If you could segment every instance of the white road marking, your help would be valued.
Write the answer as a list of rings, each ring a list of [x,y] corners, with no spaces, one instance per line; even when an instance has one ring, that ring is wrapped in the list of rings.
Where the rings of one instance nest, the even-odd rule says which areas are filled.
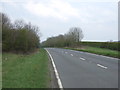
[[[102,68],[106,69],[108,68],[100,64],[98,64],[96,65]]]
[[[81,60],[87,60],[85,59],[80,57]]]
[[[101,55],[96,54],[88,52],[78,51],[68,49],[68,50],[80,53],[92,55],[104,57],[110,59],[120,60],[120,59],[112,57]]]
[[[73,56],[73,54],[70,55]]]
[[[67,54],[69,52],[64,52]]]
[[[45,49],[49,55],[52,62],[52,63],[56,77],[58,81],[58,85],[61,90],[63,90],[63,86],[58,73],[56,66],[53,59],[51,55],[48,51],[49,50]]]

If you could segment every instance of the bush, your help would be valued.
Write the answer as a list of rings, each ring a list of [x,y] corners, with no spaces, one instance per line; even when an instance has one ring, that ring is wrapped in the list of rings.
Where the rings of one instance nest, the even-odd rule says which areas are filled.
[[[30,24],[26,24],[24,21],[20,20],[15,21],[15,23],[14,24],[10,23],[10,19],[4,14],[0,14],[2,15],[2,28],[3,26],[2,31],[2,48],[3,46],[2,50],[5,51],[18,51],[27,52],[34,49],[39,47],[39,40],[40,42],[39,38],[38,33],[37,35],[39,28],[36,26],[34,26],[29,23]]]

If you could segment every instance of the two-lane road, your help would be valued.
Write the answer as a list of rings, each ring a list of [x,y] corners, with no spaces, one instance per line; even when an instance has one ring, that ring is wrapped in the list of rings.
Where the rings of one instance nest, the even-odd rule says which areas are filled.
[[[89,53],[77,51],[64,49],[52,48],[46,48],[46,49],[51,55],[54,61],[58,72],[63,86],[65,88],[118,88],[118,59],[107,57],[102,56]]]

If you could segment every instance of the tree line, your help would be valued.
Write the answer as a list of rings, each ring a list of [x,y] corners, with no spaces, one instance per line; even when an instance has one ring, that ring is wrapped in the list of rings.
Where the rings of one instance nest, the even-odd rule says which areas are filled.
[[[65,47],[74,46],[74,47],[79,44],[80,46],[80,43],[84,36],[81,28],[77,27],[74,27],[70,28],[68,32],[66,34],[62,35],[63,34],[56,36],[47,38],[47,40],[43,42],[42,41],[42,46],[45,47]]]
[[[81,41],[84,37],[82,30],[80,27],[73,27],[71,28],[70,28],[68,32],[63,35],[61,34],[57,36],[47,38],[47,40],[43,42],[42,42],[41,46],[44,47],[70,47],[77,48],[83,46],[89,46],[93,47],[104,48],[114,50],[120,51],[119,46],[120,42],[93,42]]]
[[[4,13],[0,13],[0,17],[2,17],[1,20],[2,18],[1,22],[2,20],[2,51],[12,51],[23,52],[25,53],[35,49],[39,47],[40,38],[39,33],[39,28],[37,26],[33,25],[29,22],[30,23],[27,23],[22,20],[15,20],[14,24],[13,22],[12,24],[11,21],[9,17]]]

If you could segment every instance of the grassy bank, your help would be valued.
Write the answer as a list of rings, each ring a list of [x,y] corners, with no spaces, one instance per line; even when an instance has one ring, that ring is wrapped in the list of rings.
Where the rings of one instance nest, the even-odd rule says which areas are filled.
[[[86,46],[82,48],[67,48],[65,49],[70,49],[80,51],[88,52],[97,54],[107,56],[118,58],[119,58],[118,53],[118,51],[107,49],[103,48],[99,48]]]
[[[102,48],[114,50],[120,51],[120,47],[119,49],[120,45],[120,42],[88,42],[82,41],[84,42],[80,42],[80,45],[93,47]]]
[[[18,54],[20,55],[9,53],[3,53],[3,60],[2,58],[3,62],[2,62],[3,64],[3,80],[2,82],[3,88],[47,88],[49,87],[50,79],[48,65],[48,59],[46,51],[44,49],[40,49],[39,51],[29,55],[22,55]]]

